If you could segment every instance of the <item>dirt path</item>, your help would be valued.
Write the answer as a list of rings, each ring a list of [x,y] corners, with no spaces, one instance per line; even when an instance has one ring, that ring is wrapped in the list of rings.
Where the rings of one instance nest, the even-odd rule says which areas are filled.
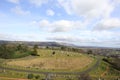
[[[0,80],[2,79],[11,80],[27,80],[29,79],[25,79],[17,78],[12,78],[4,77],[0,77]]]
[[[109,68],[109,66],[107,66],[105,71],[101,74],[101,77],[104,77],[107,72],[108,72]]]

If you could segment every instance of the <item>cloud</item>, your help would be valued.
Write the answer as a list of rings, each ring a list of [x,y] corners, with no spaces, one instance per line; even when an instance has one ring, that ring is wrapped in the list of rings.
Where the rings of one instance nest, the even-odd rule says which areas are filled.
[[[120,4],[120,0],[113,0],[115,4]]]
[[[13,8],[12,7],[11,11],[19,15],[27,15],[31,13],[28,11],[23,10],[20,6],[17,6]]]
[[[50,36],[46,39],[53,41],[64,42],[71,43],[79,45],[90,46],[105,46],[110,47],[110,45],[114,46],[115,47],[119,46],[120,48],[120,45],[118,45],[120,38],[120,32],[116,33],[108,31],[81,31],[79,35],[71,34],[59,34]]]
[[[40,20],[42,21],[38,21],[40,22],[38,23],[40,27],[45,27],[51,31],[52,32],[64,32],[72,30],[77,28],[81,29],[85,27],[86,23],[85,22],[77,21],[61,20],[51,22],[47,20]]]
[[[99,42],[107,40],[111,40],[113,35],[114,35],[114,33],[106,31],[100,31],[102,32],[96,31],[81,31],[79,35],[71,34],[60,34],[54,35],[48,38],[48,39],[53,40],[61,41],[66,42]],[[104,39],[101,37],[106,36],[106,38]],[[102,34],[99,34],[100,33]]]
[[[35,34],[34,33],[32,34],[29,33],[28,35],[28,33],[24,34],[14,34],[4,33],[0,33],[0,40],[4,40],[17,41],[38,41],[43,40],[37,36],[40,36],[41,38],[41,35]]]
[[[54,37],[49,37],[46,39],[51,40],[52,40],[64,42],[73,42],[77,40],[77,39],[74,38],[69,36],[56,36]]]
[[[20,39],[16,36],[11,34],[1,33],[0,34],[0,40],[17,40],[18,38],[18,40]]]
[[[49,9],[46,11],[46,14],[49,16],[54,16],[55,12],[53,10]]]
[[[29,2],[37,7],[39,7],[44,4],[48,2],[48,0],[29,0]]]
[[[120,28],[120,19],[116,18],[106,18],[108,19],[103,19],[96,24],[94,30],[108,30],[118,28]]]
[[[110,1],[111,0],[58,0],[59,3],[69,15],[73,15],[74,14],[80,16],[82,16],[86,18],[95,18],[102,17],[100,16],[107,17],[111,15],[109,14],[113,11],[114,7]]]
[[[20,0],[9,0],[7,1],[15,4],[19,4],[20,2]]]

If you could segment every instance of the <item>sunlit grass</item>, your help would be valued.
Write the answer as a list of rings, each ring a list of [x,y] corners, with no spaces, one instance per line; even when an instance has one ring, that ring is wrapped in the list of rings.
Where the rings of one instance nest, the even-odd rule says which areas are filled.
[[[79,53],[71,52],[56,50],[40,49],[38,49],[38,54],[41,56],[32,59],[28,58],[30,59],[20,59],[14,60],[14,59],[10,61],[7,62],[7,65],[17,66],[26,67],[41,69],[48,70],[57,70],[66,71],[64,70],[68,71],[72,71],[81,70],[86,67],[93,63],[94,59],[86,55]],[[54,52],[55,52],[55,54],[51,54]]]

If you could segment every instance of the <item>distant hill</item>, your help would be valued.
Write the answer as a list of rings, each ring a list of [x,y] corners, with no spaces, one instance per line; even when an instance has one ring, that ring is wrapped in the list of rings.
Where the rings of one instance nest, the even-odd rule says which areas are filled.
[[[120,49],[120,48],[104,47],[92,46],[80,46],[68,43],[58,42],[42,42],[28,41],[12,41],[0,40],[0,44],[8,44],[9,43],[14,44],[18,43],[19,44],[24,44],[30,46],[38,45],[39,46],[44,46],[57,47],[65,46],[70,47],[78,48],[91,49]]]
[[[7,43],[12,44],[24,44],[30,46],[38,45],[39,46],[45,46],[58,47],[64,46],[75,47],[75,45],[66,43],[54,42],[41,42],[27,41],[10,41],[0,40],[0,44],[9,44]]]
[[[37,45],[41,47],[48,47],[46,46],[51,47],[61,47],[62,46],[75,48],[83,50],[83,52],[87,53],[87,51],[92,50],[93,55],[94,54],[98,54],[106,56],[107,55],[117,55],[118,56],[119,55],[120,57],[120,48],[116,48],[106,47],[102,47],[88,46],[77,46],[73,44],[66,43],[56,42],[41,42],[27,41],[10,41],[0,40],[0,44],[24,44],[29,46],[32,47],[35,45]]]

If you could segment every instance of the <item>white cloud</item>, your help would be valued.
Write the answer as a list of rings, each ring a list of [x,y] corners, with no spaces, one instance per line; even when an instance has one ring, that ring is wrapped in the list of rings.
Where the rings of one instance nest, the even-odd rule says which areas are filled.
[[[19,15],[27,15],[31,13],[28,11],[23,10],[20,6],[17,6],[13,8],[12,7],[11,11]]]
[[[39,26],[42,27],[49,27],[50,25],[49,21],[47,20],[42,20],[38,22]]]
[[[120,0],[112,0],[116,3],[114,4],[120,4]]]
[[[0,40],[19,40],[18,36],[16,36],[12,34],[0,33]]]
[[[70,36],[66,35],[68,36],[64,35],[58,35],[56,36],[52,37],[54,36],[50,37],[47,38],[50,40],[54,40],[64,42],[72,42],[79,41],[78,38],[77,38]]]
[[[0,40],[4,40],[17,41],[39,41],[43,39],[39,38],[42,37],[42,36],[38,34],[30,33],[29,34],[27,33],[23,34],[25,33],[20,34],[16,34],[4,33],[0,33]],[[38,36],[39,36],[39,37],[38,37]]]
[[[29,2],[37,7],[39,7],[44,4],[48,2],[48,0],[29,0]]]
[[[108,17],[113,10],[114,6],[113,5],[110,1],[111,0],[58,0],[59,4],[65,9],[67,13],[71,15],[71,14],[75,14],[76,16],[76,14],[80,16],[82,16],[86,18],[96,18],[101,16],[106,17]]]
[[[53,10],[49,9],[46,11],[46,14],[49,16],[54,16],[55,12]]]
[[[52,32],[64,32],[78,28],[81,29],[85,27],[86,23],[85,22],[77,21],[61,20],[56,21],[52,22],[51,22],[47,20],[43,20],[39,21],[39,26],[42,27],[46,27],[46,29],[50,30]]]
[[[106,18],[108,19],[103,19],[99,22],[96,24],[94,29],[97,30],[107,30],[116,28],[120,28],[120,19],[116,18]]]
[[[61,42],[73,43],[78,45],[91,46],[105,46],[110,47],[110,45],[113,45],[111,47],[115,47],[119,46],[120,48],[120,45],[118,45],[120,38],[120,32],[114,33],[115,32],[105,31],[81,31],[79,35],[71,34],[58,34],[50,36],[47,38],[49,40]]]
[[[7,0],[10,2],[15,4],[19,4],[21,2],[18,0]]]

